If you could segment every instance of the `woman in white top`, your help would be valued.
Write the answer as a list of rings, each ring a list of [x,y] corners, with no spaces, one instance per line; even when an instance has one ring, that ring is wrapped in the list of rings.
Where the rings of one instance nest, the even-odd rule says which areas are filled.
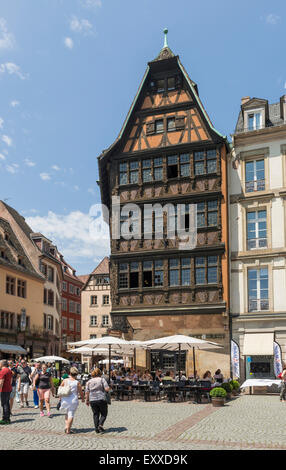
[[[76,379],[78,372],[77,368],[73,367],[70,370],[69,378],[65,379],[61,384],[61,386],[70,386],[71,390],[71,394],[69,396],[61,398],[61,409],[66,410],[65,421],[65,434],[72,434],[71,428],[73,421],[74,415],[79,403],[78,396],[79,394],[83,403],[84,401],[84,396],[81,385]]]

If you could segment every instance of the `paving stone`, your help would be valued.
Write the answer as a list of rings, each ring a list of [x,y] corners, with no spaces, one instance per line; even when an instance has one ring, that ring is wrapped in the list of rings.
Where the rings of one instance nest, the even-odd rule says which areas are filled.
[[[81,402],[76,413],[73,426],[75,434],[69,435],[64,434],[64,412],[55,410],[56,400],[52,402],[52,418],[40,417],[39,410],[32,408],[21,409],[14,405],[12,423],[8,426],[0,426],[0,450],[24,449],[107,450],[168,450],[233,449],[286,449],[286,433],[284,423],[286,415],[286,404],[281,403],[278,396],[272,395],[243,395],[229,402],[223,408],[215,408],[208,404],[152,402],[128,401],[112,401],[105,425],[106,433],[102,435],[95,434],[91,409]]]

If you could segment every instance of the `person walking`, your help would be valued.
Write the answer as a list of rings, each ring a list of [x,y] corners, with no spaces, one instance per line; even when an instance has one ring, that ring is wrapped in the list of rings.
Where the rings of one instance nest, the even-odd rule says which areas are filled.
[[[51,375],[47,370],[47,365],[44,363],[42,363],[40,371],[35,375],[33,384],[33,388],[36,388],[38,385],[38,392],[40,404],[40,416],[42,417],[44,416],[43,405],[45,400],[47,412],[47,416],[51,418],[50,407],[50,401],[51,391],[54,397],[54,386]]]
[[[30,377],[32,372],[25,359],[23,359],[17,369],[17,372],[19,376],[18,379],[18,384],[17,388],[20,395],[20,407],[24,409],[24,400],[25,402],[27,407],[29,407],[28,397],[29,387],[32,382]]]
[[[83,403],[84,403],[84,396],[80,382],[76,378],[79,372],[77,368],[71,366],[69,377],[63,380],[60,387],[70,387],[71,393],[67,396],[61,398],[61,405],[60,409],[66,411],[65,418],[65,434],[72,434],[73,432],[71,429],[75,413],[79,403],[78,396],[79,394]]]
[[[0,425],[5,425],[10,424],[10,396],[12,389],[12,380],[13,376],[12,372],[8,366],[8,361],[3,359],[0,363],[0,385],[1,401],[1,405],[3,409],[3,416],[1,422],[0,420]]]
[[[280,401],[285,402],[286,402],[286,366],[284,366],[283,369],[281,376],[281,388],[280,397]]]
[[[12,410],[16,393],[17,381],[17,368],[14,363],[13,360],[9,360],[8,362],[8,366],[12,373],[12,390],[10,394],[10,416],[12,416]]]
[[[31,375],[31,379],[33,382],[33,395],[34,407],[35,409],[39,408],[39,403],[38,386],[36,385],[34,385],[34,378],[40,373],[41,369],[41,364],[40,362],[36,362],[35,366],[32,371]]]
[[[109,392],[109,387],[107,381],[101,377],[101,372],[99,368],[95,368],[91,373],[91,379],[87,382],[86,387],[86,405],[89,406],[90,404],[93,414],[94,424],[96,433],[102,433],[105,431],[103,425],[107,417],[108,411],[108,404],[106,398],[105,392]]]

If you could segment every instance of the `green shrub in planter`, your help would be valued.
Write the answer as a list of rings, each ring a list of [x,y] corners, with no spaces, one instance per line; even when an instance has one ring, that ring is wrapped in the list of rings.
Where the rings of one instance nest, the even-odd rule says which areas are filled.
[[[232,390],[233,390],[233,386],[230,384],[232,383],[226,382],[221,384],[221,388],[223,388],[226,392],[227,394],[231,394]]]
[[[60,384],[60,379],[56,378],[53,378],[52,380],[55,388],[58,388]]]
[[[226,398],[227,394],[226,390],[224,388],[220,387],[214,387],[210,392],[210,396],[213,398]]]
[[[238,381],[236,380],[231,380],[230,382],[231,386],[232,384],[233,390],[238,390],[240,387],[240,385]]]

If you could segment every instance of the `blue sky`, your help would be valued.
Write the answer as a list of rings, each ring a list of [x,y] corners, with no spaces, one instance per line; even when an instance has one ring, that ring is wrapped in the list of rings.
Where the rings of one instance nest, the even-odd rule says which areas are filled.
[[[190,76],[198,85],[201,98],[216,128],[228,137],[234,130],[242,96],[256,96],[276,103],[286,91],[285,35],[286,7],[285,0],[277,0],[271,3],[265,0],[239,1],[224,0],[197,2],[186,0],[18,0],[0,0],[0,197],[24,215],[34,230],[39,230],[54,241],[79,274],[89,273],[101,258],[108,253],[108,239],[91,239],[89,232],[89,210],[92,205],[99,202],[97,156],[116,139],[149,61],[158,54],[163,45],[163,28],[169,27],[168,42],[174,53],[179,55]]]

